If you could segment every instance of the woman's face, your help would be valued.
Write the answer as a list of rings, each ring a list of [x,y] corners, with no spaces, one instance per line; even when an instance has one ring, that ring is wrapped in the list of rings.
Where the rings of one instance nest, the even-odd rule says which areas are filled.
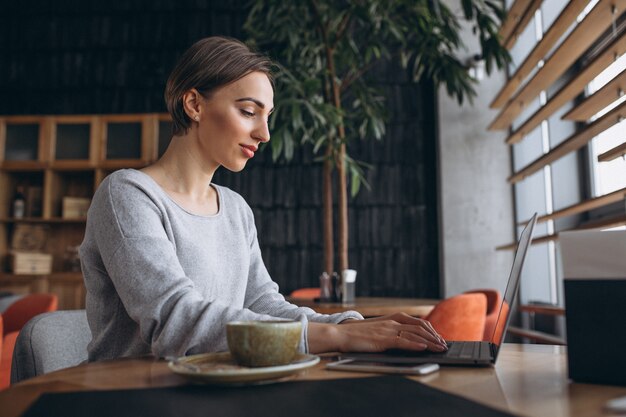
[[[222,166],[232,171],[237,172],[242,170],[249,159],[253,157],[260,143],[269,141],[270,137],[268,126],[268,118],[273,109],[273,89],[268,77],[262,72],[252,72],[244,77],[213,92],[210,97],[201,99],[199,115],[197,140],[201,153],[211,165]]]

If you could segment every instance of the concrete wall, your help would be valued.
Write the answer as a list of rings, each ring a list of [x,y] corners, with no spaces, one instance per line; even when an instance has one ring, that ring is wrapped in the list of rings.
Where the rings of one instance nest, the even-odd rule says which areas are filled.
[[[495,251],[496,246],[514,241],[512,187],[505,181],[511,171],[509,147],[504,144],[506,132],[487,132],[487,126],[497,114],[497,110],[490,109],[489,104],[505,81],[505,74],[499,73],[483,79],[476,87],[478,94],[473,103],[459,106],[455,99],[448,97],[444,89],[440,89],[438,97],[439,127],[439,155],[441,254],[441,276],[442,294],[448,297],[473,288],[498,288],[503,292],[510,270],[513,252],[509,251]],[[469,50],[460,53],[469,56],[479,51],[479,45],[470,28],[466,27],[462,36]],[[445,0],[446,4],[462,16],[459,1]]]

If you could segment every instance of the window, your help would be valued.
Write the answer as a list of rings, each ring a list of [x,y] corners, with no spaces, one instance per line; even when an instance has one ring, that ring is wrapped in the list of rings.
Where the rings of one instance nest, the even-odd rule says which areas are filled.
[[[592,191],[594,196],[604,195],[626,187],[626,160],[623,155],[608,161],[599,162],[598,157],[621,144],[626,143],[626,121],[623,121],[596,136],[590,143],[589,147],[591,158],[592,176],[593,180]],[[626,55],[624,54],[587,85],[587,95],[591,95],[603,87],[623,71],[626,70]],[[620,97],[616,95],[617,100],[593,116],[592,121],[607,113],[626,100],[626,95],[622,93]]]

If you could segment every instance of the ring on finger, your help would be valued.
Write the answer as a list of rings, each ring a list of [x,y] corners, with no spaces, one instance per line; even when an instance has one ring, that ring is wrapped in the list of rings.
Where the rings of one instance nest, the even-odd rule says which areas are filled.
[[[396,336],[396,339],[400,339],[402,337],[402,333],[403,331],[402,330],[398,331],[398,332]]]

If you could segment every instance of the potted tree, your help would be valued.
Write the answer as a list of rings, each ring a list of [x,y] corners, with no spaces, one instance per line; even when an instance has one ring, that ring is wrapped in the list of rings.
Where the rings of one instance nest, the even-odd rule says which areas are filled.
[[[330,274],[335,268],[333,221],[333,173],[337,178],[338,225],[337,242],[338,270],[349,269],[348,252],[348,176],[352,196],[356,195],[364,181],[364,163],[351,159],[347,147],[353,139],[382,139],[385,132],[384,100],[367,82],[367,72],[382,59],[397,59],[417,83],[422,77],[429,77],[436,86],[443,85],[449,95],[454,96],[460,104],[476,95],[473,86],[475,81],[467,71],[466,64],[456,54],[464,45],[459,35],[460,27],[459,17],[439,0],[254,0],[245,27],[250,37],[249,42],[270,53],[280,67],[276,82],[280,92],[276,100],[276,111],[270,123],[272,134],[271,148],[274,159],[282,156],[291,160],[295,146],[312,142],[314,152],[323,155],[319,158],[323,165],[323,208],[324,270]],[[508,52],[499,44],[498,29],[504,15],[504,0],[460,0],[463,15],[472,25],[480,40],[481,56],[488,74],[495,66],[502,68],[509,59]]]

